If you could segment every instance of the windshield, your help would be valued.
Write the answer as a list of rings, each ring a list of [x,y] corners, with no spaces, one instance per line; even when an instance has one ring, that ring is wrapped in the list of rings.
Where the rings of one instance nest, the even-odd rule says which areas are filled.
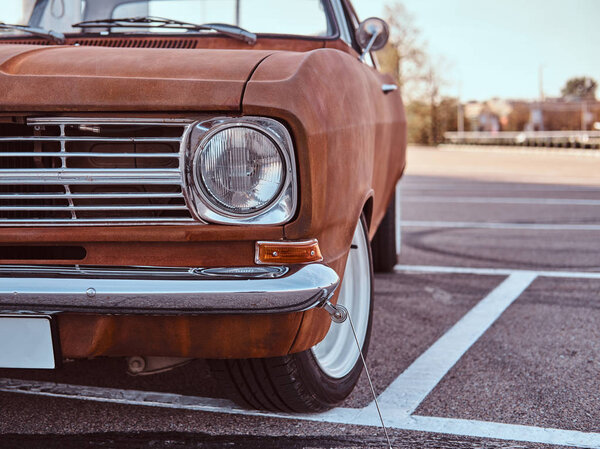
[[[236,25],[254,33],[271,34],[286,34],[319,37],[330,36],[334,34],[325,4],[327,0],[36,0],[5,1],[0,9],[0,22],[15,24],[29,25],[64,33],[85,33],[107,31],[106,27],[87,29],[72,27],[75,23],[83,21],[135,17],[153,16],[198,24],[217,23]],[[113,27],[109,30],[114,33],[153,33],[184,32],[185,30],[157,28],[152,27],[142,28]],[[15,30],[0,30],[1,35],[23,33]]]

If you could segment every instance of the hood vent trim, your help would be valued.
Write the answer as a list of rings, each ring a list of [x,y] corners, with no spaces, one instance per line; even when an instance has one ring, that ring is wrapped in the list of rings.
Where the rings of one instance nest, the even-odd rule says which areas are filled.
[[[156,48],[179,49],[195,49],[198,45],[197,39],[167,38],[122,38],[117,37],[113,38],[88,38],[69,40],[69,45],[82,46],[89,46],[119,48]],[[26,40],[1,40],[0,44],[27,45],[43,45],[47,46],[55,44],[46,40],[40,39],[28,39]]]

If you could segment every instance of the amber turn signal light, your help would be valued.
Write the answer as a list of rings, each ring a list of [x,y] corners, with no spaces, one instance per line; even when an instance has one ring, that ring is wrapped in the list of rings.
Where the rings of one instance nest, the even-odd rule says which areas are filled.
[[[323,259],[317,239],[305,241],[287,241],[270,242],[260,241],[256,243],[256,255],[255,260],[257,264],[299,264],[323,261]]]

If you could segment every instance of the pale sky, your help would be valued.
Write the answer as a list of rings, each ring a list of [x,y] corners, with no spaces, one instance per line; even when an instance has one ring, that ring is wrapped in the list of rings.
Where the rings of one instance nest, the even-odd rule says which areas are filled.
[[[547,96],[558,96],[566,80],[573,76],[591,76],[600,83],[600,0],[403,0],[404,4],[413,15],[433,55],[442,55],[449,63],[450,68],[448,76],[453,85],[446,89],[448,94],[456,95],[462,80],[462,100],[483,100],[496,96],[506,98],[537,98],[539,94],[538,74],[540,65],[543,65],[544,90]],[[384,4],[391,4],[394,0],[352,0],[361,19],[371,16],[382,16]]]

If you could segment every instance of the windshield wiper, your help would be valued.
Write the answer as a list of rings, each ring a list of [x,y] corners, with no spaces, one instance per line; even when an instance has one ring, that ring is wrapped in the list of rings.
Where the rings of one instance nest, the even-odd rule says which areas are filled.
[[[58,44],[65,44],[65,37],[62,33],[51,30],[46,30],[42,28],[34,27],[24,25],[8,24],[0,21],[0,29],[9,30],[16,30],[26,32],[36,36],[42,37],[50,40]]]
[[[256,34],[250,32],[240,27],[234,25],[219,23],[196,24],[170,19],[159,17],[145,16],[143,17],[117,18],[98,20],[89,20],[73,24],[72,26],[84,29],[89,28],[111,28],[115,27],[136,28],[147,28],[151,27],[158,28],[162,28],[183,29],[187,31],[215,31],[230,37],[241,40],[251,45],[255,45],[257,38]]]

